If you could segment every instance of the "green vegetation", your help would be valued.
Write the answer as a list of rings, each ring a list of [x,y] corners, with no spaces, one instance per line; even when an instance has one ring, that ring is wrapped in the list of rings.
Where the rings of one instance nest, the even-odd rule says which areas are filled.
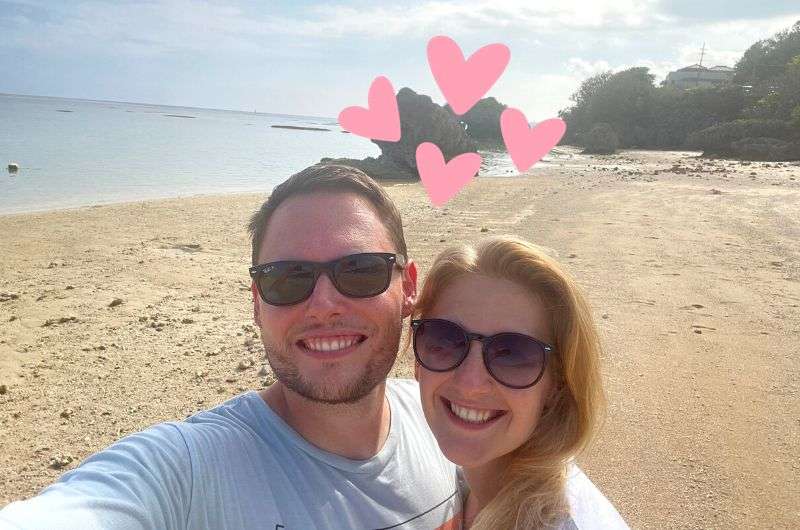
[[[610,154],[615,152],[619,145],[619,140],[612,126],[606,123],[600,123],[593,126],[589,132],[585,140],[585,152],[596,154]]]
[[[709,154],[737,155],[737,149],[732,145],[745,146],[759,138],[759,144],[771,144],[762,139],[782,140],[781,157],[800,160],[800,20],[790,28],[752,45],[735,65],[735,75],[730,83],[713,87],[684,90],[664,86],[656,87],[647,68],[635,67],[616,73],[604,72],[586,79],[571,97],[574,105],[558,113],[567,123],[567,132],[561,143],[576,145],[592,150],[597,147],[598,135],[609,138],[608,126],[617,137],[621,148],[679,149],[688,148],[702,149]],[[754,150],[738,149],[741,153]]]

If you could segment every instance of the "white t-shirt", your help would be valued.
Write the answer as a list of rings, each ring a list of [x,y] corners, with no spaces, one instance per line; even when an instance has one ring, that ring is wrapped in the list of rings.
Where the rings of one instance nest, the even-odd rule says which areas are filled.
[[[565,488],[565,492],[569,506],[569,516],[558,525],[555,530],[629,530],[628,526],[614,507],[575,463],[569,465]],[[466,499],[469,493],[469,487],[462,472],[459,468],[458,473],[458,480],[461,498]]]
[[[425,421],[420,404],[418,386],[411,380],[388,380],[387,393],[392,417],[389,435],[381,451],[369,460],[355,461],[322,450],[308,443],[266,405],[255,391],[242,394],[210,410],[201,412],[184,421],[163,423],[124,438],[92,456],[31,499],[10,504],[0,512],[0,529],[148,529],[311,530],[374,529],[423,530],[452,528],[459,521],[462,502],[458,492],[455,466],[444,458]]]

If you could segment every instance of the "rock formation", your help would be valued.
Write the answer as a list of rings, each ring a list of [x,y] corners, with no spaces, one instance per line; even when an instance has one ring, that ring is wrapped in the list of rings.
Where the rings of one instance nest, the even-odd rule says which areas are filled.
[[[482,143],[495,144],[501,145],[503,141],[500,125],[500,116],[507,106],[499,102],[493,96],[479,100],[466,114],[455,118],[466,125],[466,132],[469,137]],[[444,107],[449,111],[453,112],[448,105]]]
[[[375,159],[371,157],[364,160],[323,158],[320,163],[333,163],[350,165],[362,170],[375,179],[394,179],[415,180],[419,179],[416,167],[416,149],[420,143],[431,142],[437,145],[442,152],[446,161],[462,153],[478,151],[476,142],[467,135],[463,127],[452,113],[434,102],[427,96],[419,94],[404,86],[397,94],[397,100],[401,123],[402,136],[398,142],[372,140],[381,150],[381,155]]]

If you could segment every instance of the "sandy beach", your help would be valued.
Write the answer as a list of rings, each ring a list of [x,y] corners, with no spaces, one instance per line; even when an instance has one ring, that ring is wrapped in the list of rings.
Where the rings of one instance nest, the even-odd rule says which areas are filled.
[[[581,462],[588,475],[609,497],[632,528],[793,528],[800,514],[800,163],[753,163],[695,158],[697,153],[625,151],[616,156],[567,159],[560,165],[534,169],[522,178],[478,178],[442,209],[432,208],[419,183],[386,184],[403,215],[409,249],[424,275],[437,252],[449,244],[474,241],[488,234],[514,233],[549,248],[585,289],[603,336],[609,410],[600,439]],[[158,422],[182,418],[272,381],[252,319],[248,272],[250,249],[244,223],[266,196],[250,194],[153,201],[0,217],[0,505],[32,495],[92,453],[123,436]],[[403,353],[395,368],[395,376],[411,377],[410,354]]]

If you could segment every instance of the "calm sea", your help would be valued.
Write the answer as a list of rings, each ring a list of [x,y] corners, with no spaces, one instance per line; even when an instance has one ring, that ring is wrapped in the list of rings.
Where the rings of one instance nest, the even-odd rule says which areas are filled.
[[[14,95],[0,95],[0,213],[11,213],[160,198],[245,192],[266,192],[292,174],[327,157],[361,158],[379,155],[379,148],[368,140],[351,134],[343,134],[335,119],[287,115]],[[487,153],[482,174],[504,175],[516,173],[507,156]],[[328,128],[329,132],[279,129],[271,125],[284,125]],[[16,174],[7,173],[6,166],[13,162],[21,167]]]

